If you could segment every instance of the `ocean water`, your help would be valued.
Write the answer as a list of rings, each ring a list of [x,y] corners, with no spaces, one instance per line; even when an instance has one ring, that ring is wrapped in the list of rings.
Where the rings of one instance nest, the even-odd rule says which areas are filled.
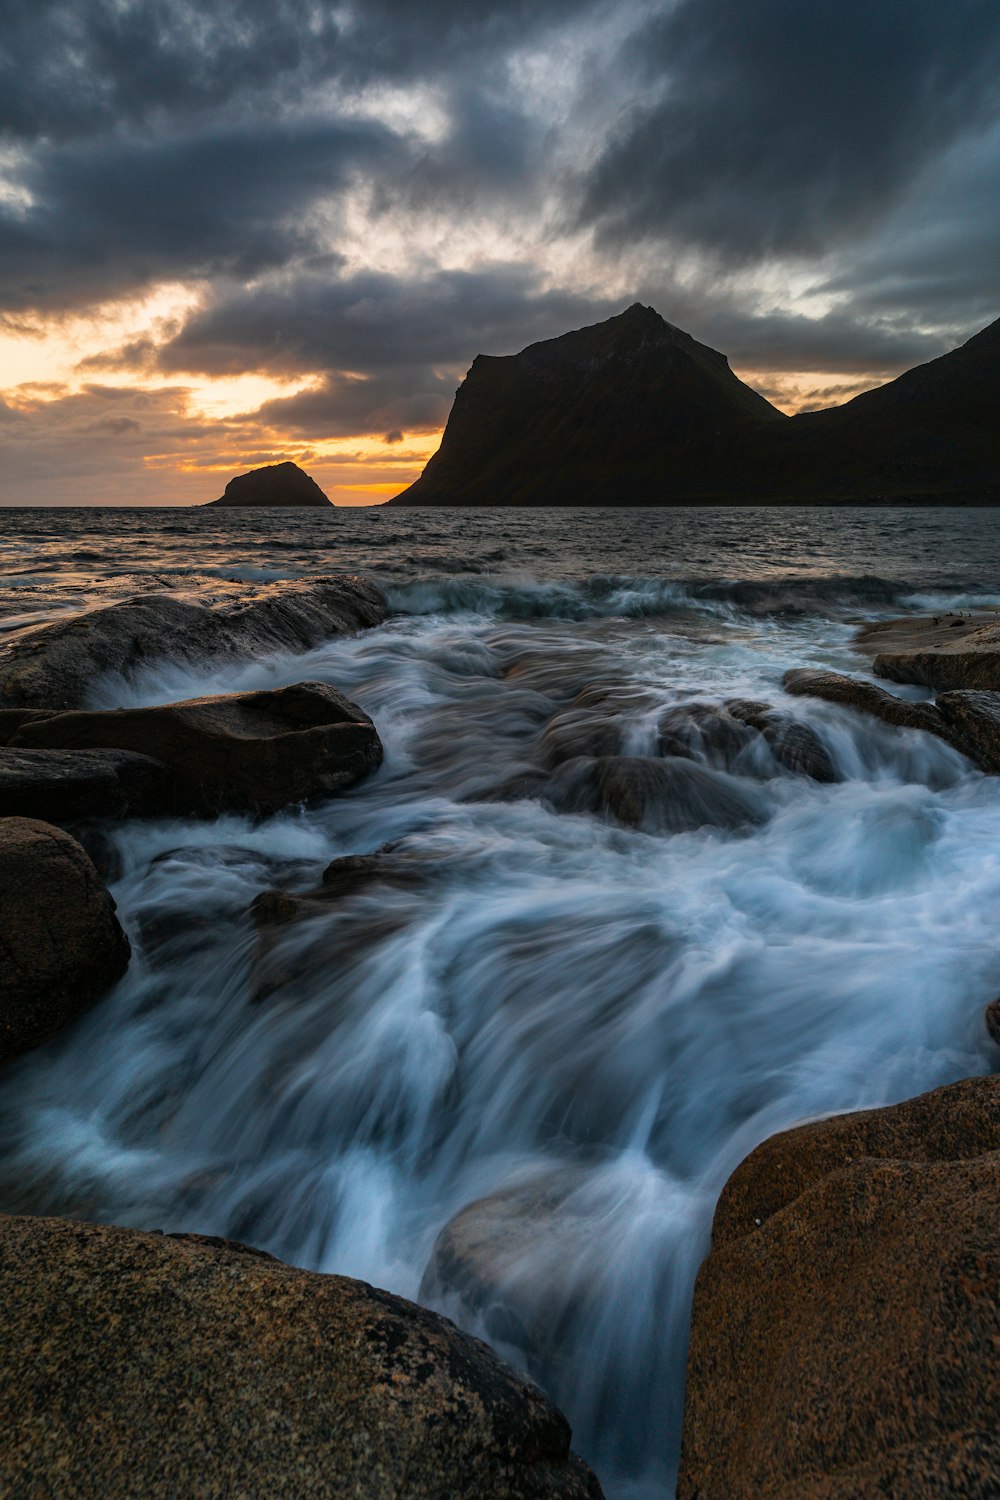
[[[274,514],[175,511],[0,511],[0,631],[150,588],[225,599],[272,581],[357,570],[385,588],[394,612],[381,628],[308,651],[234,665],[157,663],[133,679],[94,682],[93,703],[109,707],[319,678],[339,686],[372,713],[387,749],[380,773],[342,799],[268,818],[135,822],[108,829],[119,868],[112,887],[135,954],[123,982],[66,1035],[8,1068],[0,1081],[0,1208],[239,1237],[297,1264],[361,1277],[446,1311],[533,1374],[566,1412],[609,1497],[670,1496],[676,1472],[691,1291],[722,1182],[758,1141],[807,1117],[894,1101],[1000,1064],[981,1009],[1000,991],[1000,781],[982,776],[938,740],[782,693],[782,672],[811,664],[866,676],[868,662],[851,645],[857,621],[925,609],[1000,608],[1000,512],[986,510],[401,512],[378,510]],[[541,769],[570,746],[613,742],[627,755],[657,755],[657,721],[670,706],[766,699],[815,729],[838,773],[833,785],[790,774],[761,751],[704,764],[709,799],[737,799],[747,814],[738,827],[632,830],[597,815],[561,812],[530,794]],[[391,843],[425,872],[415,885],[359,890],[260,950],[247,909],[261,889],[310,890],[330,859]],[[477,1223],[497,1226],[490,1293],[461,1299],[434,1259],[436,1237],[457,1212],[487,1197]]]

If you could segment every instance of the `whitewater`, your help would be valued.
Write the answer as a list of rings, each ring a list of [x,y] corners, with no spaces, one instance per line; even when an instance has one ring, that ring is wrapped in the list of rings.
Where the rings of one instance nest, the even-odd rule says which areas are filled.
[[[134,958],[119,986],[67,1034],[7,1068],[0,1080],[0,1208],[243,1239],[297,1265],[356,1276],[444,1311],[534,1376],[569,1416],[578,1449],[613,1497],[669,1496],[676,1476],[690,1298],[721,1184],[758,1141],[805,1118],[891,1102],[1000,1065],[981,1013],[1000,991],[1000,787],[937,739],[782,692],[783,671],[810,665],[867,677],[870,664],[852,645],[858,621],[924,610],[1000,607],[1000,511],[699,511],[345,512],[269,516],[168,511],[3,511],[0,631],[152,588],[225,599],[265,582],[357,570],[382,586],[394,611],[384,626],[306,652],[222,666],[163,662],[133,678],[96,680],[91,703],[107,708],[317,679],[337,686],[373,716],[386,750],[381,771],[345,797],[266,818],[134,821],[101,829],[101,850]],[[673,706],[763,700],[813,728],[838,777],[827,785],[791,772],[758,749],[723,765],[704,752],[713,787],[746,810],[737,826],[639,829],[554,807],[537,789],[560,746],[657,757],[659,720]],[[369,884],[261,943],[248,910],[261,890],[310,891],[331,860],[391,847],[419,873],[413,881]],[[455,1214],[489,1196],[478,1222],[494,1225],[490,1288],[472,1295],[434,1248]]]

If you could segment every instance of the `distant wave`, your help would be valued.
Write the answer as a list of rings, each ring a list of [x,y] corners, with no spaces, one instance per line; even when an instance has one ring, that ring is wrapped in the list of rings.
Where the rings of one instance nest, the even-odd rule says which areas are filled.
[[[728,618],[738,615],[767,616],[818,614],[834,617],[855,611],[877,612],[895,609],[938,609],[1000,606],[1000,595],[971,587],[953,593],[920,593],[912,582],[871,575],[779,576],[768,579],[727,578],[670,580],[628,575],[594,575],[585,579],[540,581],[524,576],[447,576],[426,576],[386,588],[391,607],[399,614],[424,615],[463,613],[510,620],[620,618],[639,619],[695,610]]]

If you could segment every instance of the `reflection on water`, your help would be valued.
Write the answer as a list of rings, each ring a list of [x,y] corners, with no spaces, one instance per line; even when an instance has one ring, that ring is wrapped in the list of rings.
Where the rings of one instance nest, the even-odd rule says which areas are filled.
[[[353,1274],[442,1307],[528,1369],[555,1395],[611,1495],[669,1494],[676,1460],[689,1297],[721,1182],[756,1141],[806,1116],[895,1100],[993,1064],[979,1016],[1000,980],[995,915],[1000,897],[1000,789],[939,742],[780,692],[784,668],[815,663],[858,672],[847,615],[898,608],[902,591],[989,590],[984,548],[954,514],[878,515],[889,562],[871,577],[872,518],[863,566],[858,513],[793,518],[777,542],[737,513],[698,513],[684,531],[675,515],[501,517],[372,514],[323,517],[332,544],[268,534],[165,512],[128,519],[119,566],[185,569],[194,525],[206,527],[199,577],[225,576],[253,540],[270,567],[282,545],[306,571],[371,567],[380,554],[398,613],[381,629],[295,657],[196,670],[165,664],[136,682],[96,685],[105,705],[314,678],[338,684],[376,717],[388,754],[379,775],[340,801],[267,819],[124,825],[113,832],[121,867],[113,888],[136,952],[126,979],[67,1036],[9,1069],[0,1090],[0,1205],[244,1238],[296,1263]],[[561,808],[550,780],[595,754],[662,758],[661,718],[671,705],[764,700],[812,727],[837,779],[822,784],[781,765],[760,741],[666,746],[682,765],[704,769],[705,798],[737,795],[755,816],[671,833]],[[261,889],[315,890],[332,858],[394,846],[397,873],[339,893],[306,920],[256,934],[247,909]],[[28,569],[59,548],[95,553],[72,588],[89,599],[111,583],[110,532],[75,540],[52,521],[39,543],[4,534]],[[527,568],[528,547],[557,559],[567,529],[571,558]],[[941,575],[940,536],[950,527],[958,540]],[[25,592],[42,606],[60,598],[58,585]],[[729,536],[726,569],[706,559]],[[650,562],[649,530],[671,554]]]

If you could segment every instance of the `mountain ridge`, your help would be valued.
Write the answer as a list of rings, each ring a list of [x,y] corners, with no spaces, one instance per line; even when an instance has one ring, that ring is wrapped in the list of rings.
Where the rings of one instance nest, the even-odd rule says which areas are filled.
[[[417,480],[388,503],[403,505],[584,505],[794,503],[996,503],[1000,496],[1000,319],[958,348],[838,407],[787,417],[734,375],[725,356],[665,320],[653,309],[637,303],[610,319],[529,346],[513,356],[478,355],[458,391],[440,445]]]

